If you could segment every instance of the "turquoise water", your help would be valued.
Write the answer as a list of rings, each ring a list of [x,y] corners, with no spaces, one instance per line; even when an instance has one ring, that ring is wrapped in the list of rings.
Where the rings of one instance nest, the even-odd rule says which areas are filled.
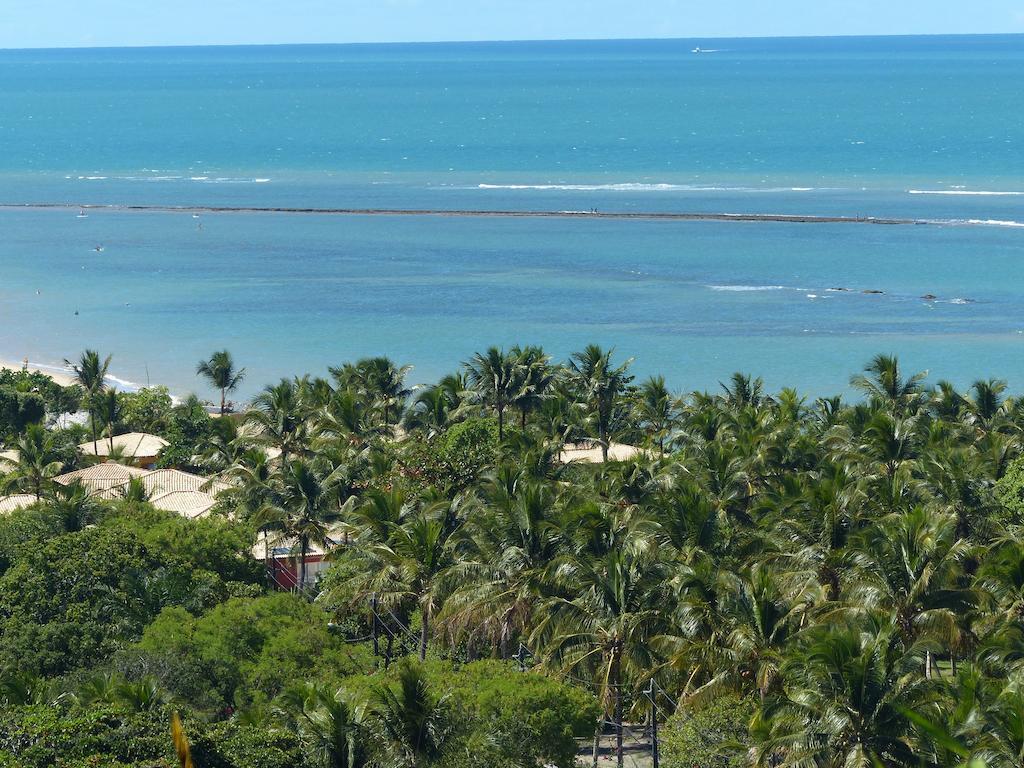
[[[413,380],[429,382],[487,344],[539,343],[558,357],[594,341],[635,357],[637,373],[663,372],[676,389],[711,388],[735,369],[760,374],[772,388],[792,383],[816,395],[843,391],[850,375],[876,352],[897,352],[908,364],[964,385],[980,375],[1024,383],[1024,35],[885,39],[668,41],[0,52],[0,203],[511,210],[734,212],[901,217],[941,223],[922,226],[630,220],[296,215],[263,213],[190,213],[9,209],[0,212],[0,358],[58,361],[90,345],[114,354],[118,376],[138,383],[163,382],[180,393],[195,388],[194,361],[224,345],[251,371],[245,395],[279,375],[324,369],[359,355],[385,353],[415,366]]]

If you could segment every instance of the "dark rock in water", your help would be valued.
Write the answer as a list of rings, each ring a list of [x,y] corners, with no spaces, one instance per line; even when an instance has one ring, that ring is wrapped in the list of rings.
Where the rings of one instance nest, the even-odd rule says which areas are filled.
[[[922,296],[921,297],[922,299],[930,301],[935,300],[938,298],[936,295],[932,294],[929,293]]]
[[[849,290],[848,288],[838,287],[833,287],[828,289],[828,291],[835,292],[848,292]]]
[[[875,289],[867,289],[862,291],[863,294],[867,294],[878,295],[884,294],[884,291],[879,290]]]

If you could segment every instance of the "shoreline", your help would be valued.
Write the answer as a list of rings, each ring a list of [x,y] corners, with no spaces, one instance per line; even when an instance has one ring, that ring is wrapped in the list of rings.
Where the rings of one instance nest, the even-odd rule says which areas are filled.
[[[51,378],[58,384],[62,386],[69,386],[75,384],[74,376],[62,366],[53,365],[26,358],[19,362],[12,361],[6,358],[0,358],[0,370],[21,371],[26,369],[30,372],[41,373]]]
[[[0,203],[0,210],[77,210],[83,212],[137,212],[207,214],[280,214],[303,215],[442,217],[463,218],[575,218],[579,219],[752,222],[815,224],[861,224],[895,226],[904,225],[928,225],[932,226],[971,225],[971,221],[938,220],[889,217],[755,213],[699,212],[618,212],[559,210],[521,210],[433,209],[279,207],[275,206],[185,206],[128,204]]]
[[[44,362],[28,357],[18,361],[13,360],[8,357],[0,356],[0,370],[22,371],[26,369],[26,360],[28,371],[41,373],[51,378],[58,384],[62,386],[70,386],[76,384],[75,376],[63,365]],[[120,392],[136,392],[146,387],[108,372],[106,379],[109,386]],[[172,399],[179,400],[172,392]]]

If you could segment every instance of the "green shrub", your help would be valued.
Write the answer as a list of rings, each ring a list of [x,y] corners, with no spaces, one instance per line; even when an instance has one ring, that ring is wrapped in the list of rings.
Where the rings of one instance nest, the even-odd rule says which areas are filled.
[[[127,431],[164,434],[171,426],[173,402],[168,389],[163,386],[143,388],[135,392],[119,392],[117,396],[121,410],[121,422]]]
[[[496,420],[488,418],[473,418],[452,426],[443,434],[432,440],[421,438],[408,440],[404,446],[401,462],[404,476],[417,483],[444,488],[461,489],[469,486],[488,468],[493,467],[498,456],[499,445]]]
[[[699,709],[692,711],[683,711],[669,719],[661,733],[661,745],[662,763],[666,768],[742,768],[747,765],[746,749],[749,744],[748,725],[755,711],[753,700],[727,695],[715,699]]]
[[[458,748],[451,764],[452,768],[551,765],[568,768],[574,765],[577,748],[575,736],[592,736],[600,711],[597,700],[588,692],[533,672],[519,672],[514,665],[494,660],[475,662],[454,669],[450,662],[437,660],[426,663],[426,671],[431,691],[438,696],[447,696],[458,734]],[[357,698],[366,698],[380,680],[380,674],[347,679],[343,687]],[[398,665],[393,665],[390,671],[384,674],[385,679],[393,677]]]
[[[172,551],[147,544],[136,531],[124,525],[103,525],[28,543],[18,549],[14,564],[0,576],[0,666],[49,675],[61,674],[104,661],[121,646],[138,638],[142,630],[166,605],[178,605],[197,613],[227,598],[227,589],[220,577]]]
[[[1011,463],[1003,477],[996,482],[994,490],[999,508],[996,513],[997,518],[1005,524],[1014,524],[1018,525],[1024,522],[1024,457],[1020,457]]]
[[[170,709],[131,714],[109,706],[63,708],[39,705],[0,710],[0,765],[22,768],[169,768],[177,765],[170,736]],[[231,722],[209,724],[186,716],[184,726],[196,766],[203,768],[301,768],[307,764],[305,753],[291,733],[245,726]]]
[[[155,674],[168,689],[181,698],[192,701],[202,708],[220,709],[237,701],[246,702],[256,697],[271,698],[295,681],[339,681],[346,677],[369,670],[372,666],[369,649],[359,646],[350,646],[330,632],[324,611],[300,597],[285,593],[276,593],[257,598],[233,598],[197,618],[177,606],[166,608],[145,631],[138,644],[119,658],[127,673],[144,668]]]
[[[12,440],[23,433],[29,424],[42,422],[46,414],[45,402],[41,396],[31,392],[21,392],[9,387],[0,387],[0,437],[8,440]]]

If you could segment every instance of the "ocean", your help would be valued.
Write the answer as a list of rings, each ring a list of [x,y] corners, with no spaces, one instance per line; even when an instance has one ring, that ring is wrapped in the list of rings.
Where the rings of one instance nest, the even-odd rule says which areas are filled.
[[[360,356],[382,354],[414,366],[411,383],[431,382],[488,345],[539,344],[559,359],[591,342],[615,348],[640,377],[661,372],[676,391],[714,389],[735,370],[762,376],[770,389],[793,385],[811,396],[848,392],[848,379],[876,353],[898,354],[906,367],[967,387],[975,378],[1000,377],[1020,392],[1024,383],[1024,36],[973,36],[0,51],[0,358],[56,364],[90,346],[112,355],[119,379],[213,396],[193,374],[197,360],[226,347],[248,371],[243,397],[284,375],[314,373]],[[908,220],[901,224],[656,219],[644,213],[771,214]],[[380,210],[574,212],[552,218],[380,214]],[[376,213],[297,213],[269,209],[352,209]]]

